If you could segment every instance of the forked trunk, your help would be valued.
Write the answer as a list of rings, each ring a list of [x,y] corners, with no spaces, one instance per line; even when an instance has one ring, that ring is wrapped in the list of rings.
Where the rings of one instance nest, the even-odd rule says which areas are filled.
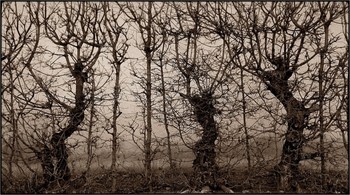
[[[275,62],[277,69],[273,71],[265,72],[264,70],[263,79],[267,87],[283,105],[287,113],[287,118],[288,128],[285,137],[285,141],[283,146],[281,159],[278,165],[275,167],[276,175],[278,179],[278,189],[288,192],[297,192],[299,189],[298,183],[299,171],[299,163],[302,158],[302,150],[304,142],[303,131],[307,124],[307,120],[309,113],[309,111],[302,102],[297,100],[293,95],[289,87],[288,80],[292,75],[294,70],[289,68],[288,62],[281,60],[279,62]]]

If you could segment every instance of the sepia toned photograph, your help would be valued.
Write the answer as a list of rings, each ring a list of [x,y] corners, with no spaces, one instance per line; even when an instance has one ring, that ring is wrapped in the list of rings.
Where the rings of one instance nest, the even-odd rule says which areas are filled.
[[[316,194],[349,194],[349,78],[349,1],[303,2],[197,1],[153,2],[119,1],[97,2],[70,1],[28,2],[2,1],[1,58],[1,194],[153,194],[157,193],[176,194],[208,193],[231,194],[283,194],[287,193]]]

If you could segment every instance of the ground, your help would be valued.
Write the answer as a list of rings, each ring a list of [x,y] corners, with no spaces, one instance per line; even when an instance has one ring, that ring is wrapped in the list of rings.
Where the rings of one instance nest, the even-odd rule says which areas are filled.
[[[20,178],[11,185],[8,181],[2,180],[2,193],[150,193],[149,186],[145,183],[142,172],[130,170],[126,171],[122,171],[112,174],[105,169],[104,171],[96,171],[87,176],[86,182],[79,183],[80,174],[74,175],[71,181],[60,186],[56,184],[51,185],[49,189],[35,192],[31,179]],[[224,185],[234,191],[234,193],[284,193],[276,189],[276,182],[274,178],[267,169],[256,168],[249,171],[240,169],[227,170],[221,173],[222,177],[222,181]],[[154,170],[154,174],[152,184],[152,193],[180,193],[191,188],[190,182],[192,173],[191,168],[177,169],[173,175],[169,170],[163,169]],[[343,171],[330,171],[325,193],[349,193],[347,172]],[[301,193],[321,193],[319,171],[301,170],[300,183]],[[116,191],[112,192],[112,177],[115,177],[117,182]],[[219,191],[212,193],[223,193]]]
[[[97,157],[92,162],[91,168],[86,177],[86,182],[80,183],[78,178],[81,178],[82,172],[86,170],[86,163],[87,159],[85,153],[74,150],[70,156],[70,166],[72,173],[72,180],[65,185],[59,186],[55,184],[51,185],[49,189],[41,191],[34,191],[35,186],[43,180],[40,177],[41,167],[39,162],[33,161],[31,165],[31,169],[38,171],[38,176],[36,180],[30,171],[23,172],[16,169],[16,173],[14,182],[10,183],[7,177],[6,170],[6,159],[3,159],[2,172],[1,193],[101,193],[149,193],[149,187],[145,182],[143,171],[143,155],[140,153],[135,153],[137,149],[125,149],[123,155],[118,156],[118,173],[111,173],[109,170],[111,164],[110,151],[96,153]],[[218,155],[218,163],[220,167],[221,182],[236,193],[283,193],[277,190],[277,184],[271,172],[273,168],[279,161],[279,155],[281,148],[275,149],[274,145],[264,139],[258,139],[259,143],[264,143],[252,148],[253,169],[248,170],[243,148],[239,147],[236,148],[231,146],[230,154],[227,153]],[[155,168],[151,185],[153,193],[179,193],[193,189],[192,188],[191,182],[193,174],[192,164],[194,157],[193,151],[185,147],[173,147],[173,157],[177,168],[172,175],[168,168],[168,162],[166,156],[161,153],[157,153],[152,164]],[[325,193],[348,192],[348,164],[347,151],[340,146],[339,149],[329,154],[329,161],[327,162],[328,180]],[[303,161],[300,166],[301,170],[300,182],[301,193],[317,193],[321,192],[320,161]],[[112,192],[112,178],[116,177],[116,190]],[[24,164],[20,164],[14,168],[20,167],[25,168]],[[279,142],[277,146],[283,146]]]

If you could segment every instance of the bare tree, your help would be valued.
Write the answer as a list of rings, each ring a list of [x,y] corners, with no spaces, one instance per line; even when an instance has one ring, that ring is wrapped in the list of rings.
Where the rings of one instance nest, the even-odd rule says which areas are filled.
[[[349,147],[347,137],[348,139],[348,123],[346,119],[349,119],[349,101],[347,104],[346,102],[349,98],[348,83],[349,83],[347,74],[348,70],[348,63],[343,57],[343,62],[338,65],[341,65],[340,69],[342,79],[344,84],[341,88],[342,88],[342,93],[338,94],[341,95],[342,103],[342,111],[339,112],[336,121],[337,121],[336,126],[340,129],[342,137],[343,144],[345,149],[349,152]],[[342,21],[342,27],[345,40],[346,40],[346,44],[349,45],[348,30],[348,20],[347,16],[346,11],[343,12]],[[349,56],[349,49],[347,46],[345,56]],[[343,6],[348,10],[348,8],[346,4],[344,2]]]
[[[152,72],[154,79],[153,83],[154,89],[155,98],[154,103],[154,118],[159,122],[163,124],[165,131],[166,135],[165,139],[166,141],[160,144],[166,146],[166,154],[168,159],[171,175],[173,177],[175,173],[175,169],[176,165],[174,159],[172,145],[172,137],[174,137],[171,131],[171,128],[169,120],[169,104],[172,100],[172,96],[175,92],[172,90],[172,86],[171,75],[173,70],[169,63],[171,61],[171,57],[172,56],[168,55],[174,42],[174,37],[168,34],[169,32],[169,25],[172,19],[169,14],[172,14],[172,7],[167,3],[155,5],[162,8],[161,12],[154,18],[153,22],[155,23],[154,30],[159,37],[160,44],[159,48],[156,52],[153,61],[156,66]]]
[[[117,126],[117,120],[122,113],[120,110],[120,96],[121,90],[120,81],[121,67],[122,63],[126,60],[126,55],[128,48],[126,33],[126,29],[123,27],[125,23],[119,24],[118,21],[122,13],[121,9],[115,12],[113,7],[108,3],[103,3],[104,17],[104,25],[106,29],[107,33],[108,46],[112,55],[111,59],[109,60],[115,72],[115,80],[113,92],[113,98],[114,100],[113,105],[112,128],[113,129],[112,136],[112,159],[111,170],[114,174],[116,170],[117,153],[118,145],[118,136],[119,134]],[[112,186],[112,191],[116,191],[116,179],[114,176]]]
[[[151,72],[153,56],[155,52],[160,46],[157,36],[154,29],[153,19],[161,12],[155,8],[155,4],[151,2],[146,3],[142,3],[138,4],[138,8],[136,8],[135,4],[128,3],[124,5],[120,5],[120,8],[129,19],[136,24],[135,28],[141,37],[142,42],[142,46],[139,47],[144,53],[146,64],[146,78],[142,79],[144,83],[140,83],[146,97],[146,101],[144,105],[146,106],[145,135],[144,139],[145,167],[145,174],[146,178],[150,191],[152,191],[152,187],[151,183],[152,179],[151,163],[154,155],[152,151],[152,81]],[[138,76],[137,75],[134,71],[134,76]]]
[[[327,173],[326,164],[327,147],[325,144],[327,128],[333,121],[333,120],[341,109],[342,106],[336,107],[334,115],[332,113],[332,109],[324,104],[327,102],[337,93],[329,88],[337,88],[342,83],[335,82],[340,72],[340,67],[345,67],[345,60],[347,55],[348,57],[347,51],[339,54],[342,56],[334,56],[334,52],[333,50],[337,47],[333,44],[341,37],[332,35],[330,29],[332,24],[343,15],[347,8],[342,4],[330,3],[318,3],[318,10],[328,10],[330,11],[321,14],[320,18],[322,25],[322,33],[321,38],[316,40],[317,46],[317,50],[319,51],[320,63],[319,61],[318,80],[319,110],[319,131],[321,159],[321,185],[324,190],[326,190],[326,171]],[[331,111],[329,113],[323,112],[326,107]],[[337,65],[332,63],[331,59],[335,59],[337,61]],[[334,64],[337,66],[333,69]],[[340,100],[342,105],[342,100]]]
[[[96,102],[96,88],[95,75],[92,69],[92,73],[90,77],[91,82],[90,80],[92,86],[91,89],[90,105],[91,105],[89,116],[88,129],[88,137],[86,138],[87,144],[87,153],[86,172],[89,173],[90,171],[91,164],[93,159],[93,127],[95,123],[96,113],[96,108],[95,110]]]
[[[217,191],[232,192],[226,185],[234,175],[233,171],[246,166],[242,188],[263,191],[255,188],[255,179],[276,181],[277,188],[286,192],[309,192],[305,185],[310,164],[322,174],[314,187],[323,192],[338,192],[338,184],[329,174],[335,166],[345,165],[348,148],[348,45],[348,4],[336,2],[163,2],[113,3],[65,2],[51,3],[3,3],[2,91],[3,149],[4,162],[2,168],[7,192],[53,192],[68,193],[73,188],[82,192],[92,191],[95,186],[84,183],[97,181],[109,192],[119,192],[121,187],[119,167],[124,159],[120,158],[124,131],[129,132],[131,141],[138,147],[136,165],[142,161],[144,170],[138,177],[140,190],[155,191],[166,184],[167,191],[177,189],[178,171],[187,171],[180,163],[191,163],[192,169],[181,187],[190,187],[189,191],[213,192]],[[109,161],[99,162],[100,168],[109,173],[87,180],[86,174],[91,172],[100,149]],[[25,187],[15,188],[17,172],[26,177]],[[124,100],[129,101],[129,92],[136,109],[123,110]],[[168,178],[168,173],[160,167],[155,169],[160,159],[164,166],[170,165],[172,178]],[[84,160],[83,174],[74,180],[80,160]],[[87,153],[87,161],[78,155],[81,146]],[[178,150],[176,142],[182,142],[187,148]],[[42,169],[43,183],[41,183],[41,172],[36,169],[37,162]],[[124,68],[123,63],[129,63],[128,68]]]
[[[8,112],[3,114],[2,117],[6,123],[9,123],[9,128],[12,135],[9,135],[8,139],[9,141],[4,140],[9,149],[8,166],[8,174],[10,182],[13,176],[13,163],[18,162],[18,158],[22,156],[21,152],[18,123],[29,103],[22,100],[30,100],[35,96],[26,95],[22,92],[26,90],[25,82],[23,82],[23,76],[25,68],[24,64],[28,64],[32,63],[33,57],[37,50],[39,41],[38,30],[35,30],[40,26],[37,12],[40,8],[39,3],[37,3],[36,7],[29,4],[7,3],[3,3],[3,26],[4,30],[2,36],[3,43],[1,60],[2,62],[2,86],[1,93],[3,97],[2,103]],[[33,90],[35,90],[35,85]]]
[[[188,101],[195,120],[201,129],[200,138],[194,145],[193,150],[195,157],[193,164],[195,182],[192,184],[197,188],[202,188],[202,191],[221,189],[227,192],[231,192],[223,184],[220,178],[218,165],[216,161],[216,142],[219,135],[219,131],[220,126],[215,118],[222,114],[225,106],[232,82],[229,78],[235,66],[229,59],[229,57],[226,53],[228,46],[225,40],[228,35],[222,28],[226,24],[222,22],[222,26],[218,26],[212,22],[211,17],[220,17],[220,11],[214,6],[221,3],[196,3],[191,3],[173,4],[174,13],[173,17],[178,24],[170,27],[169,32],[174,38],[175,43],[174,47],[174,56],[175,66],[180,74],[181,80],[176,81],[178,93],[181,97]],[[232,51],[233,56],[238,56],[241,52],[237,46],[237,51]],[[229,113],[231,108],[227,108]],[[207,16],[208,13],[213,15]]]
[[[50,142],[51,146],[45,146],[42,153],[48,161],[45,168],[53,172],[53,168],[47,168],[53,166],[52,160],[49,160],[51,155],[58,160],[55,166],[57,172],[56,179],[63,180],[68,180],[71,175],[68,165],[68,157],[67,148],[65,142],[77,129],[84,119],[84,112],[87,106],[85,97],[86,95],[84,84],[86,83],[94,65],[98,59],[105,42],[104,37],[101,37],[101,17],[96,4],[80,3],[65,3],[61,4],[45,4],[42,14],[44,18],[42,22],[37,21],[38,24],[43,22],[45,36],[55,45],[59,48],[57,52],[53,51],[47,51],[53,56],[62,56],[66,63],[60,67],[65,68],[73,79],[66,84],[69,89],[73,85],[69,82],[73,82],[75,86],[75,92],[71,91],[73,96],[72,105],[67,104],[65,99],[61,100],[54,92],[50,90],[43,79],[41,78],[37,67],[31,64],[26,64],[26,67],[29,71],[31,75],[49,98],[54,102],[67,110],[68,114],[68,122],[65,127],[52,134]],[[57,64],[49,64],[41,62],[54,69]],[[41,28],[37,28],[37,36],[41,35]],[[46,178],[46,186],[53,178]],[[64,32],[59,31],[62,24],[64,27]]]
[[[286,119],[288,126],[282,153],[281,161],[276,168],[279,176],[280,189],[287,191],[298,191],[298,166],[300,161],[324,155],[322,149],[313,153],[307,154],[303,153],[302,149],[307,140],[303,133],[309,122],[309,116],[314,112],[319,110],[320,101],[310,101],[316,96],[310,97],[310,91],[301,91],[298,75],[306,76],[306,73],[301,74],[304,65],[310,68],[316,59],[316,56],[322,53],[319,47],[310,43],[320,38],[319,32],[323,25],[322,19],[326,14],[330,14],[329,23],[335,20],[344,9],[334,6],[329,13],[327,9],[318,7],[314,4],[296,3],[252,3],[248,5],[243,4],[236,10],[241,9],[239,13],[248,30],[245,35],[249,41],[246,48],[249,49],[251,62],[247,71],[261,79],[267,87],[270,92],[282,103],[287,113]],[[294,92],[299,92],[298,97]],[[250,13],[245,16],[244,13]],[[310,82],[314,82],[312,78]],[[310,104],[309,108],[306,104]]]

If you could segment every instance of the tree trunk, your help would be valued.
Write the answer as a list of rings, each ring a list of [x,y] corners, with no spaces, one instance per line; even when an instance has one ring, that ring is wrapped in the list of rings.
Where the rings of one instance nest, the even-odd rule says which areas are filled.
[[[146,28],[147,34],[147,38],[144,49],[146,56],[146,61],[147,69],[146,76],[147,74],[146,83],[146,124],[147,122],[146,127],[145,156],[145,173],[150,192],[152,191],[152,187],[151,183],[152,179],[151,170],[151,165],[152,159],[151,154],[152,148],[151,150],[152,134],[152,110],[151,89],[152,84],[151,81],[151,73],[152,51],[151,47],[152,35],[151,27],[152,21],[152,2],[148,2],[148,13],[147,15],[148,19]]]
[[[113,111],[112,126],[113,130],[112,137],[112,161],[111,170],[113,174],[112,185],[112,192],[116,192],[116,186],[117,182],[115,176],[116,169],[117,153],[118,145],[117,140],[118,142],[118,137],[117,120],[121,114],[119,107],[120,86],[119,79],[120,81],[120,73],[121,65],[120,63],[116,63],[115,68],[116,71],[115,75],[116,77],[114,89],[114,98]],[[114,56],[115,60],[118,57]]]
[[[205,186],[209,186],[210,188],[215,189],[220,186],[217,181],[218,175],[218,167],[216,163],[216,159],[215,142],[218,136],[218,132],[216,123],[214,117],[216,110],[213,105],[213,101],[212,92],[204,91],[199,95],[195,95],[191,97],[188,97],[190,103],[194,109],[194,113],[197,121],[203,129],[202,138],[196,143],[194,148],[195,158],[193,162],[194,175],[195,181],[195,185],[197,188],[201,188]]]
[[[289,88],[288,80],[293,73],[293,69],[289,69],[289,66],[285,60],[281,60],[278,64],[274,64],[278,67],[275,71],[265,72],[264,80],[267,87],[283,105],[287,113],[287,120],[288,126],[282,151],[281,159],[279,163],[275,168],[278,180],[278,188],[286,192],[297,192],[299,188],[298,184],[299,170],[299,163],[301,159],[303,145],[304,143],[303,131],[306,126],[309,113],[309,109],[305,108],[304,104],[295,98]]]
[[[243,69],[241,69],[241,84],[240,88],[241,87],[243,107],[243,123],[245,138],[246,153],[247,157],[248,167],[248,173],[251,168],[250,148],[249,141],[249,135],[247,127],[246,116],[246,102],[245,98],[244,83],[243,79],[244,75],[243,73]]]
[[[10,78],[10,124],[10,128],[12,131],[12,137],[10,145],[10,154],[8,163],[9,169],[9,177],[12,181],[13,177],[13,167],[14,157],[16,152],[17,130],[17,125],[15,117],[14,100],[14,85],[13,80],[14,82],[13,76],[12,69],[11,65],[8,64],[8,70]]]
[[[88,133],[87,144],[87,149],[88,157],[86,167],[86,173],[88,174],[90,171],[90,169],[93,157],[92,149],[93,147],[92,135],[94,123],[93,118],[94,120],[95,108],[95,94],[96,88],[95,84],[94,75],[92,75],[92,79],[91,84],[92,82],[91,99],[91,105],[89,123]]]
[[[53,147],[53,155],[57,160],[56,168],[58,180],[68,180],[71,176],[70,170],[68,166],[68,154],[67,149],[65,144],[65,140],[69,137],[76,131],[78,126],[80,125],[84,118],[85,102],[84,103],[85,97],[83,91],[84,84],[85,78],[84,80],[83,66],[81,62],[77,62],[74,67],[74,75],[76,82],[75,106],[70,112],[70,120],[68,125],[60,132],[54,133],[51,139],[51,143]]]
[[[306,120],[308,116],[308,111],[301,102],[294,98],[288,88],[283,88],[288,90],[281,93],[277,96],[280,100],[284,106],[287,112],[287,116],[288,126],[287,132],[285,136],[285,141],[282,149],[282,153],[281,160],[277,167],[279,180],[279,188],[287,192],[294,192],[298,191],[298,187],[299,165],[301,155],[304,142],[303,131],[305,127],[307,122]]]
[[[286,139],[283,146],[281,160],[277,167],[277,172],[279,180],[278,188],[287,192],[297,192],[299,187],[298,186],[299,167],[300,158],[302,150],[303,142],[303,137],[302,133],[304,128],[295,128],[292,126],[297,126],[297,123],[289,122],[288,125],[288,129],[284,139]]]
[[[171,172],[172,171],[174,170],[174,165],[172,155],[171,145],[170,134],[169,128],[167,111],[166,106],[166,92],[165,88],[164,71],[164,65],[163,62],[160,66],[161,82],[162,104],[163,114],[164,120],[164,124],[167,136],[167,150],[169,162]]]
[[[36,193],[40,193],[42,189],[43,189],[47,188],[50,183],[51,182],[55,179],[54,174],[54,166],[53,162],[50,148],[45,144],[44,145],[41,150],[41,151],[36,152],[36,155],[39,160],[40,160],[42,169],[43,171],[43,177],[44,181],[41,185],[37,186],[33,186],[35,187],[35,191]]]
[[[303,105],[292,96],[288,101],[287,109],[286,107],[287,113],[288,127],[287,132],[285,136],[285,141],[283,146],[281,160],[277,167],[279,179],[279,188],[285,191],[290,191],[294,192],[298,191],[298,182],[297,182],[299,174],[298,166],[301,159],[302,149],[304,143],[303,130],[305,127],[305,117],[307,117],[307,112]]]
[[[321,162],[321,183],[322,189],[321,193],[325,189],[326,181],[326,165],[325,160],[326,162],[325,155],[324,141],[325,137],[324,122],[323,105],[323,101],[325,94],[324,95],[323,84],[324,70],[326,53],[328,49],[329,29],[329,24],[328,24],[324,21],[325,22],[323,27],[324,27],[325,36],[324,39],[324,45],[322,50],[320,53],[320,61],[318,77],[319,83],[319,119],[320,127],[319,125],[320,137],[320,142]]]

